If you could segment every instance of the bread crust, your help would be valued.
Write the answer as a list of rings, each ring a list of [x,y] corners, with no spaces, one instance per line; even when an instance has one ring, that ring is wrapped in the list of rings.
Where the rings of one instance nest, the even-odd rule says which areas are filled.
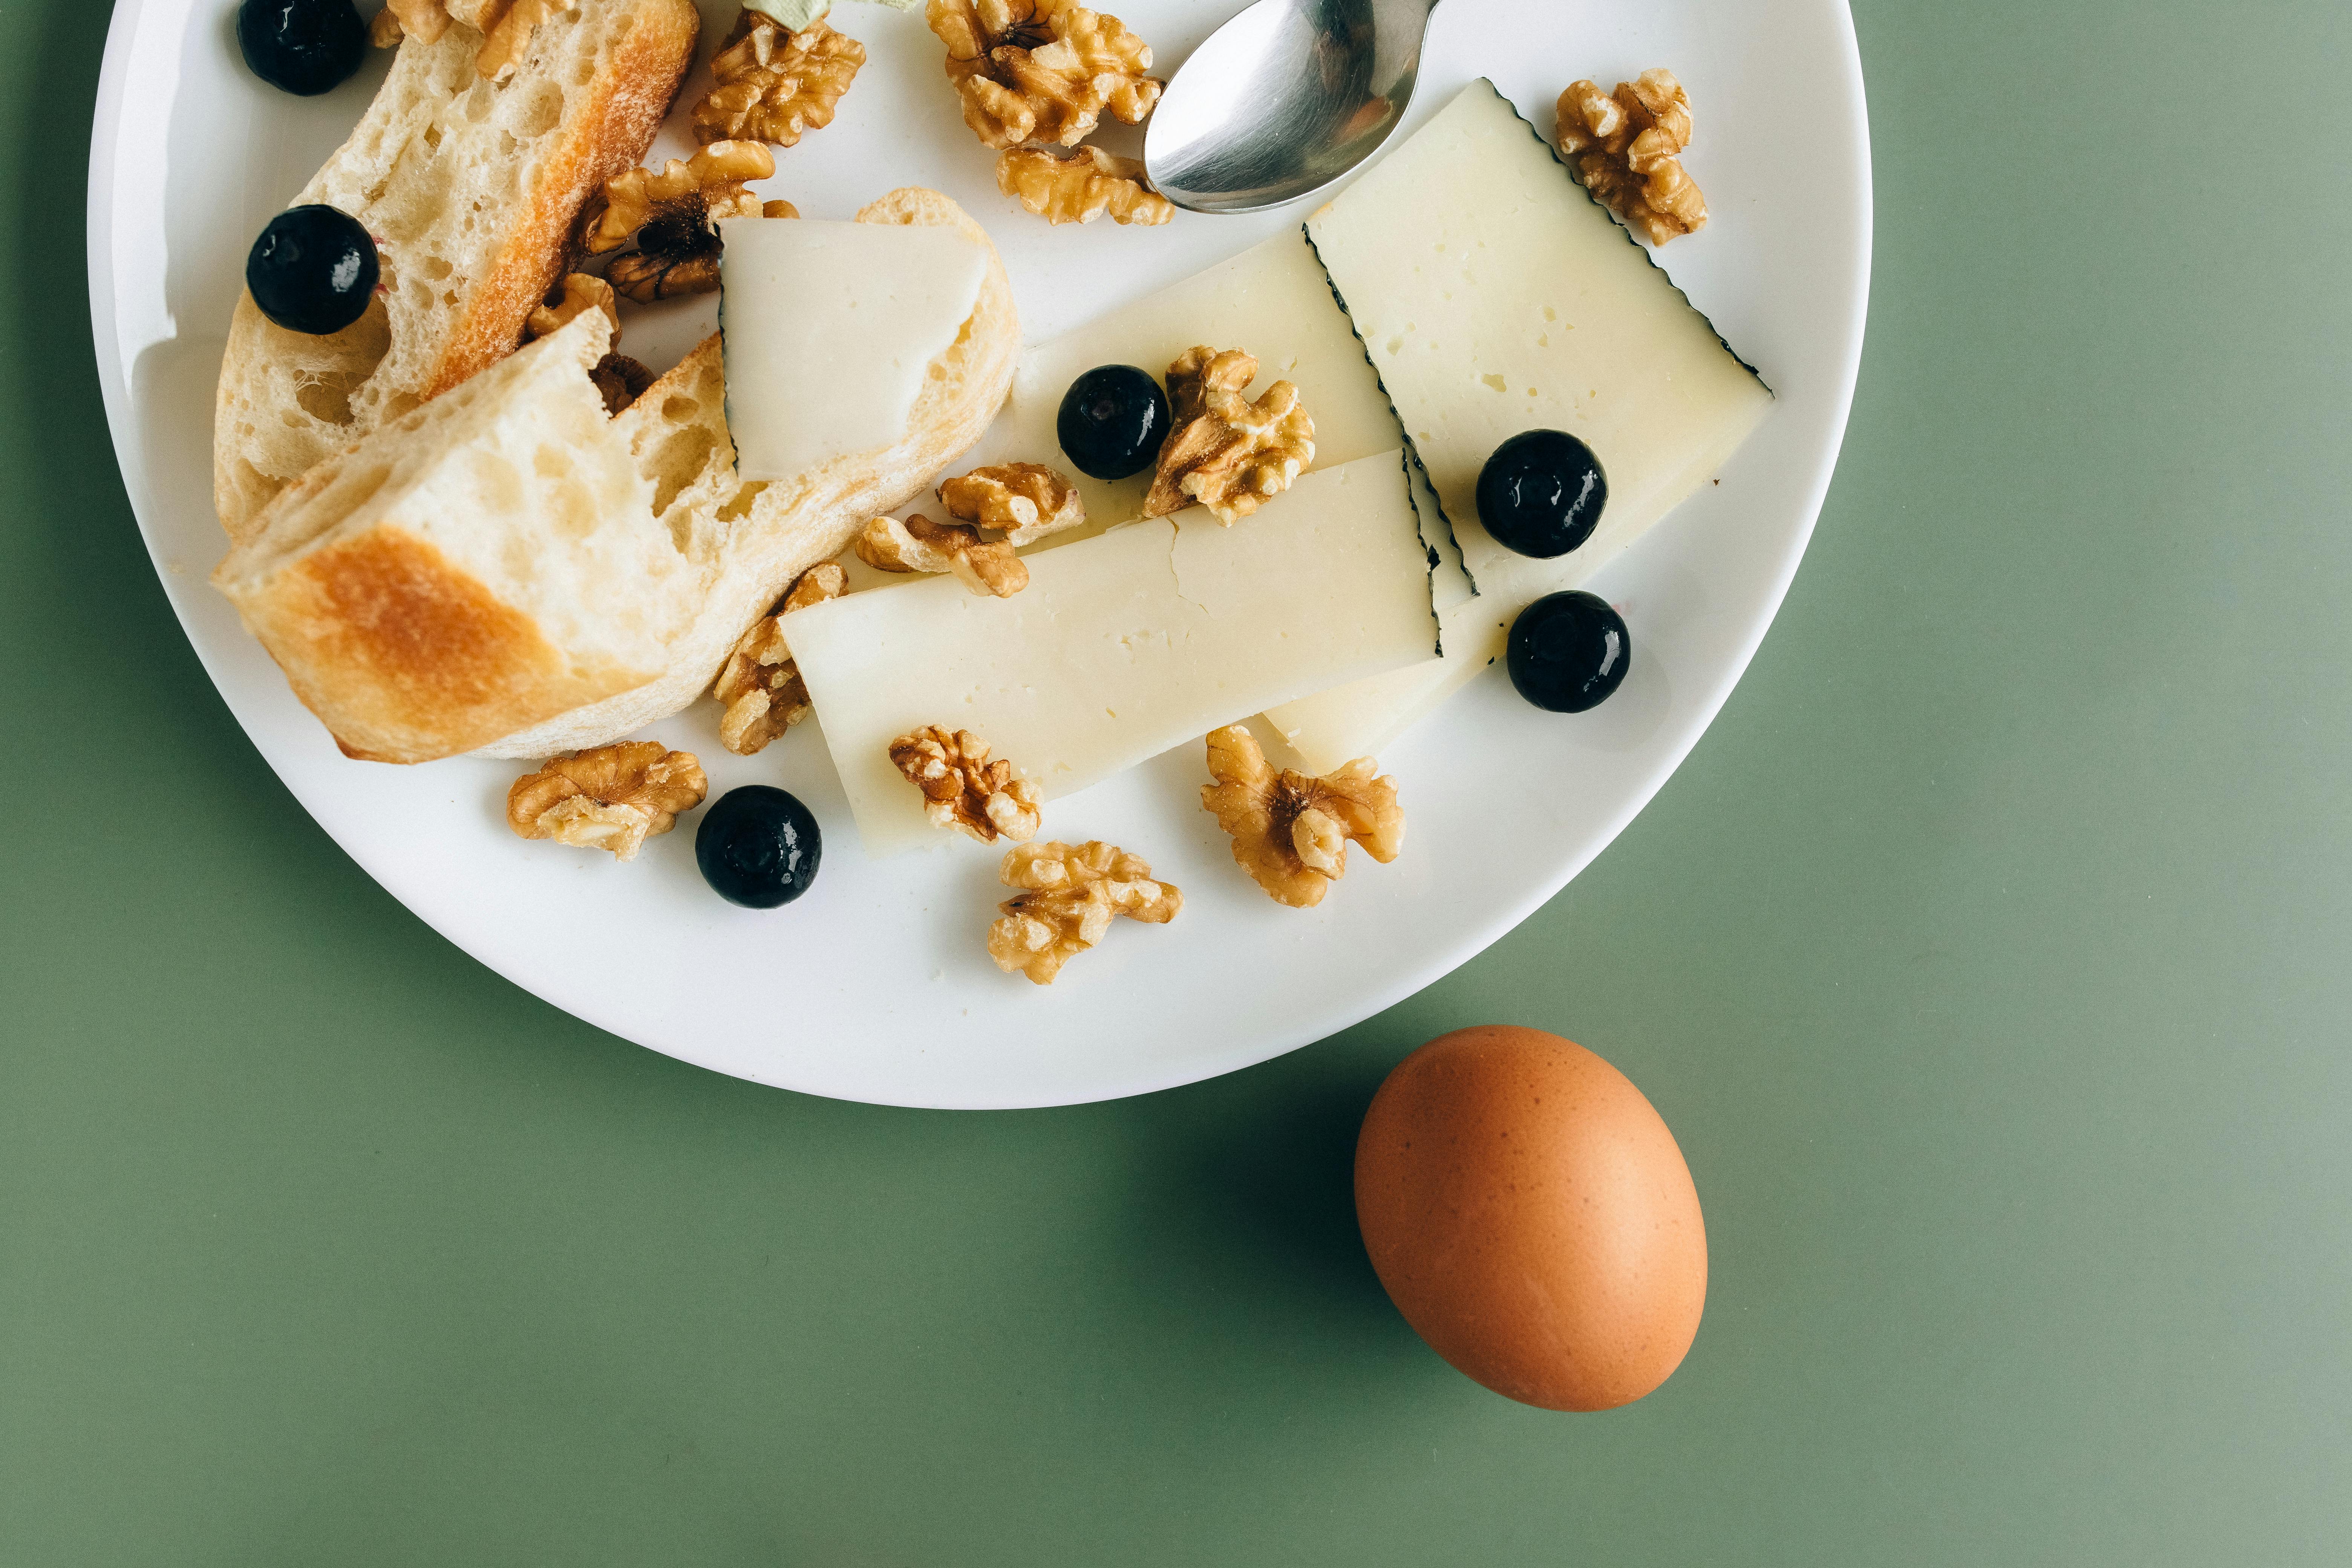
[[[483,39],[472,27],[456,25],[433,46],[408,38],[368,115],[297,200],[341,205],[377,234],[390,287],[411,292],[380,298],[362,322],[329,339],[278,329],[242,293],[232,321],[215,406],[215,509],[233,542],[250,538],[256,516],[289,481],[384,422],[468,379],[517,349],[527,318],[567,265],[579,211],[608,177],[637,163],[652,142],[693,58],[700,18],[692,0],[582,0],[579,13],[542,24],[529,58],[512,79],[493,88],[472,68]],[[465,138],[468,122],[450,110],[473,94],[497,94],[499,106],[541,103],[550,92],[561,94],[561,116],[539,136],[520,142],[475,183],[510,195],[510,207],[476,202],[477,212],[503,226],[483,265],[452,270],[400,227],[377,198],[400,163],[433,137]],[[558,79],[580,68],[584,55],[595,62],[588,82]],[[436,265],[451,276],[433,279],[438,296],[425,286]]]
[[[482,742],[510,727],[515,713],[562,710],[640,683],[652,674],[601,661],[567,658],[527,615],[505,603],[430,542],[396,528],[380,528],[310,553],[287,569],[249,609],[253,630],[279,663],[297,696],[316,712],[336,714],[339,748],[354,759],[397,763],[430,760]],[[355,746],[344,735],[365,737]]]

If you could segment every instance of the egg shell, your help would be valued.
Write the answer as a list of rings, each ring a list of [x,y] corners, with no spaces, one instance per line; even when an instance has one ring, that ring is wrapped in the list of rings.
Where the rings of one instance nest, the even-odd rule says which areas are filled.
[[[1354,1179],[1360,1226],[1377,1274],[1408,1322],[1449,1363],[1495,1392],[1539,1408],[1578,1411],[1610,1409],[1644,1396],[1675,1370],[1694,1340],[1706,1302],[1706,1255],[1702,1211],[1687,1166],[1669,1130],[1640,1090],[1604,1059],[1567,1039],[1531,1028],[1485,1025],[1435,1038],[1400,1064],[1376,1095],[1359,1136]]]

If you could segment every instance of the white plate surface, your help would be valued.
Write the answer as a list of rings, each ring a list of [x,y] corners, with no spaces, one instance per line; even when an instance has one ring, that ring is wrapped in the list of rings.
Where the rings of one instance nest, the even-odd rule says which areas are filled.
[[[1727,469],[1597,581],[1632,625],[1637,654],[1626,686],[1603,708],[1570,719],[1536,712],[1492,670],[1380,759],[1400,782],[1411,825],[1405,854],[1388,868],[1362,858],[1319,910],[1281,909],[1241,876],[1199,797],[1201,758],[1190,746],[1048,809],[1051,835],[1125,844],[1185,890],[1184,913],[1165,929],[1121,925],[1047,990],[997,972],[982,951],[998,855],[960,838],[879,863],[865,858],[822,740],[806,725],[755,759],[724,753],[707,702],[648,731],[704,758],[717,792],[749,782],[779,783],[810,803],[826,832],[823,873],[807,897],[778,912],[739,911],[708,893],[693,866],[691,819],[631,863],[511,837],[500,809],[512,766],[462,759],[408,770],[345,761],[205,578],[226,547],[209,504],[213,384],[250,239],[349,132],[383,67],[317,100],[282,96],[245,71],[231,36],[234,0],[118,0],[97,109],[90,184],[89,289],[107,410],[131,500],[184,627],[234,713],[299,800],[371,875],[465,951],[557,1006],[649,1047],[735,1076],[827,1096],[915,1106],[998,1108],[1077,1102],[1143,1092],[1235,1070],[1334,1033],[1425,986],[1509,931],[1590,862],[1657,791],[1717,713],[1778,610],[1818,513],[1843,431],[1863,339],[1872,228],[1866,114],[1853,31],[1843,0],[1451,0],[1438,11],[1411,131],[1475,77],[1490,76],[1539,127],[1569,79],[1612,81],[1668,64],[1689,87],[1699,132],[1688,163],[1710,199],[1710,226],[1662,254],[1675,280],[1778,392],[1780,402]],[[1167,229],[1049,228],[996,193],[991,155],[963,129],[921,16],[845,1],[834,17],[871,52],[835,124],[784,153],[766,193],[836,219],[888,188],[915,183],[948,192],[989,226],[1012,270],[1028,341],[1039,342],[1301,221],[1305,205],[1247,217],[1181,216]],[[1232,0],[1119,0],[1166,75],[1229,12]],[[628,349],[659,368],[709,330],[707,300],[632,315]],[[736,0],[705,0],[707,58]]]

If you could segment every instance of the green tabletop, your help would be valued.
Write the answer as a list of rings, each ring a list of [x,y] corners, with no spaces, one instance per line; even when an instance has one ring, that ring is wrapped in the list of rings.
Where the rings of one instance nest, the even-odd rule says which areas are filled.
[[[1619,842],[1542,913],[1465,971],[1341,1037],[1231,1079],[1122,1104],[1005,1116],[904,1112],[814,1100],[709,1076],[593,1031],[476,966],[377,889],[303,816],[230,721],[173,622],[122,497],[100,408],[82,281],[83,166],[107,8],[92,0],[0,0],[7,243],[0,248],[0,728],[8,756],[0,926],[0,1564],[911,1564],[2340,1563],[2352,1532],[2352,13],[2338,0],[1858,2],[1877,158],[1876,289],[1852,434],[1807,563],[1751,671],[1690,761]],[[1598,1048],[1644,1089],[1681,1140],[1707,1212],[1713,1279],[1696,1347],[1661,1392],[1609,1415],[1539,1414],[1486,1394],[1426,1352],[1387,1303],[1354,1234],[1348,1167],[1357,1121],[1384,1071],[1428,1036],[1484,1020],[1537,1023]]]

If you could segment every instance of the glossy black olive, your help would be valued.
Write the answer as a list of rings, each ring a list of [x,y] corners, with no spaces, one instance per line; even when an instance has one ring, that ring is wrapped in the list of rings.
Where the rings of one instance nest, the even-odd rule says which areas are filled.
[[[1607,602],[1590,593],[1572,591],[1549,595],[1526,608],[1513,624],[1507,644],[1507,668],[1515,689],[1532,705],[1556,712],[1581,712],[1598,705],[1619,689],[1631,664],[1631,642],[1624,622]]]
[[[273,322],[290,331],[320,336],[338,331],[357,321],[366,311],[380,277],[380,263],[373,238],[358,220],[334,207],[316,205],[294,207],[274,217],[256,242],[247,258],[247,283],[257,306]]]
[[[1144,370],[1129,365],[1105,365],[1087,371],[1073,383],[1058,409],[1057,437],[1063,451],[1080,470],[1098,479],[1122,479],[1151,467],[1171,426],[1169,401],[1159,382]]]
[[[722,898],[747,908],[770,909],[792,902],[807,890],[817,874],[822,849],[821,832],[813,813],[794,795],[773,786],[746,785],[730,791],[707,810],[697,832],[696,857],[704,879]]]
[[[1517,553],[1537,558],[1553,558],[1574,551],[1592,534],[1607,501],[1607,484],[1603,470],[1589,446],[1573,436],[1558,430],[1533,430],[1513,437],[1497,447],[1482,470],[1475,493],[1481,521],[1494,539]]]
[[[352,0],[243,0],[236,17],[236,37],[247,64],[260,79],[291,94],[313,96],[327,92],[354,75],[368,51],[368,33]]]

